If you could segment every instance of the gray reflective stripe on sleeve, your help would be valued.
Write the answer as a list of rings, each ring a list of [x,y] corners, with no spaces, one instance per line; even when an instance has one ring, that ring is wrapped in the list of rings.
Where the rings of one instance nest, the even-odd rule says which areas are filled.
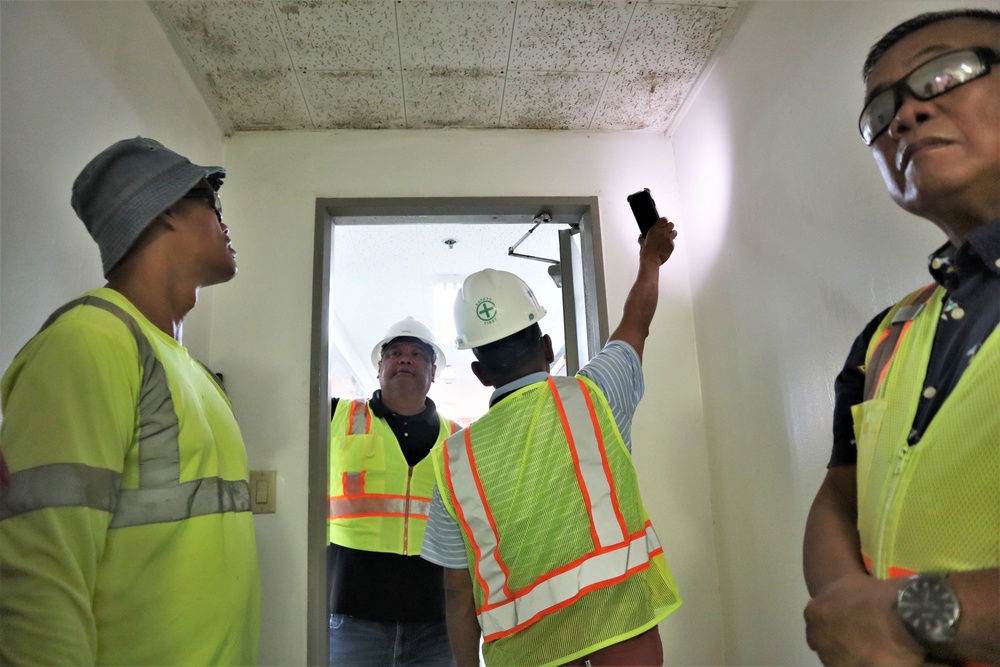
[[[484,607],[478,616],[483,632],[484,640],[489,641],[496,635],[503,635],[540,618],[553,608],[573,601],[593,588],[618,582],[628,575],[641,570],[649,563],[651,553],[660,546],[651,526],[628,541],[609,551],[595,552],[589,555],[570,569],[558,571],[553,575],[538,581],[530,588],[518,593],[516,597],[492,608]]]
[[[207,478],[159,489],[119,489],[121,475],[111,470],[74,463],[60,463],[36,467],[14,473],[10,484],[0,490],[0,521],[27,512],[56,507],[83,507],[113,513],[110,528],[175,521],[213,513],[251,511],[249,485],[245,480],[228,481],[217,478]]]
[[[121,479],[120,474],[108,469],[98,468],[76,463],[59,463],[35,467],[13,473],[9,484],[0,488],[0,521],[20,514],[50,507],[80,506],[110,512],[114,511]]]
[[[224,480],[214,477],[200,479],[165,488],[123,489],[120,493],[118,506],[109,526],[113,528],[177,521],[199,516],[251,510],[249,483],[245,480]]]
[[[87,305],[99,308],[115,316],[124,323],[136,341],[142,376],[139,398],[139,489],[119,489],[121,475],[113,471],[69,463],[48,465],[15,473],[15,480],[22,480],[5,488],[0,503],[0,518],[6,518],[8,508],[17,508],[16,513],[57,506],[80,506],[113,512],[110,528],[176,521],[216,513],[251,511],[248,480],[224,480],[216,476],[180,483],[179,425],[165,370],[153,352],[151,344],[133,317],[119,306],[95,296],[86,296],[66,304],[52,314],[40,330],[47,328],[63,314],[76,307]],[[108,502],[101,500],[109,490],[118,497]],[[114,477],[109,488],[108,476]]]
[[[565,436],[579,463],[578,473],[582,493],[589,499],[591,526],[598,547],[617,545],[628,540],[628,531],[623,517],[616,506],[609,466],[599,433],[600,425],[588,406],[587,388],[581,381],[570,377],[550,378],[549,383],[569,427]]]

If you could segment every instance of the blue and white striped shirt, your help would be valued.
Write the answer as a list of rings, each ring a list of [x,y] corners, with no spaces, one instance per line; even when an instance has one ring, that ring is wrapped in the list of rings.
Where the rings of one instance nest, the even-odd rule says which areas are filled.
[[[644,391],[644,383],[640,358],[632,346],[618,339],[610,342],[580,370],[579,374],[593,381],[602,392],[607,400],[626,447],[631,451],[631,428],[633,416]],[[435,486],[422,548],[421,557],[435,564],[452,569],[464,569],[468,567],[465,548],[460,526],[445,509],[437,488]],[[547,373],[538,373],[520,379],[497,389],[491,397],[491,405],[498,397],[534,382],[543,381],[547,378]]]

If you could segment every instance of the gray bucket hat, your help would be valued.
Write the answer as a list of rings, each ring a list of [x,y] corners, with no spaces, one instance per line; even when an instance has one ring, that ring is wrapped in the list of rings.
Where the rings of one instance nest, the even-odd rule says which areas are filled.
[[[120,262],[141,234],[156,217],[180,199],[204,178],[218,192],[227,171],[219,166],[199,166],[152,139],[137,137],[116,142],[92,159],[73,183],[71,205],[99,246],[105,276]]]

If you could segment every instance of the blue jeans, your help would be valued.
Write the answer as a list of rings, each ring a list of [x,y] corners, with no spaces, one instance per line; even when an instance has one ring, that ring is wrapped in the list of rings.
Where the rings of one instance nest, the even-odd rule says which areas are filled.
[[[333,613],[330,617],[329,648],[329,667],[454,667],[445,620],[428,622],[404,622],[371,620]]]

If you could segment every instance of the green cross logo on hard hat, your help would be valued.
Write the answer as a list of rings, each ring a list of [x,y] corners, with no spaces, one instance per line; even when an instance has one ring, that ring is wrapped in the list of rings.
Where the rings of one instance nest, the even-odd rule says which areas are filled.
[[[477,303],[476,310],[477,317],[484,323],[490,323],[496,317],[497,311],[494,303],[488,299],[484,299]]]

